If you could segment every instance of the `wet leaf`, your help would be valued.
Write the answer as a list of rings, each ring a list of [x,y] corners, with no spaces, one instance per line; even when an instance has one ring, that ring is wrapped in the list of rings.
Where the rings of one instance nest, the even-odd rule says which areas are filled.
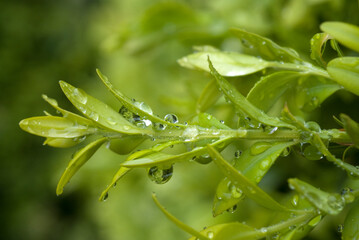
[[[196,239],[203,240],[210,240],[210,238],[200,233],[191,227],[187,225],[180,221],[171,214],[161,205],[157,199],[155,194],[152,194],[152,197],[155,203],[160,210],[164,213],[167,218],[171,221],[178,227],[188,233],[195,237]]]
[[[294,63],[303,61],[299,56],[299,55],[294,49],[282,47],[277,44],[271,40],[253,33],[248,32],[238,28],[234,28],[230,31],[242,41],[243,45],[251,49],[254,49],[259,55],[265,59],[273,61],[273,60],[278,61],[290,62],[294,62]]]
[[[85,147],[79,150],[73,157],[66,168],[59,181],[57,186],[56,193],[57,195],[61,195],[63,193],[63,189],[77,171],[89,160],[102,144],[108,140],[107,138],[101,138],[89,144]]]
[[[296,81],[304,73],[285,71],[274,73],[261,78],[254,86],[250,91],[247,96],[247,100],[253,104],[256,107],[260,109],[266,113],[275,103],[288,89],[293,88]]]
[[[236,89],[223,77],[219,74],[213,66],[211,61],[212,60],[208,59],[209,67],[211,69],[211,73],[215,78],[220,89],[228,98],[235,106],[237,109],[244,113],[248,116],[257,121],[267,125],[280,127],[284,127],[293,128],[293,126],[282,121],[277,118],[270,117],[251,103]]]
[[[63,117],[51,116],[42,116],[38,117],[34,117],[22,120],[19,124],[23,130],[32,134],[44,137],[59,138],[74,138],[95,133],[98,129],[84,125],[80,125],[73,121],[69,119]]]
[[[66,148],[74,146],[78,144],[84,140],[85,139],[84,137],[74,138],[53,138],[49,137],[44,141],[43,145],[47,145],[53,147],[62,148]]]
[[[128,110],[153,122],[160,123],[171,126],[176,126],[183,127],[183,125],[181,124],[171,123],[164,120],[160,118],[153,114],[152,115],[152,110],[148,111],[149,107],[144,103],[135,104],[135,102],[131,99],[126,96],[114,87],[107,77],[101,73],[99,69],[97,69],[97,74],[108,89]]]
[[[147,138],[146,136],[138,135],[131,135],[129,136],[124,136],[120,138],[111,139],[109,142],[109,146],[108,144],[109,149],[117,153],[117,154],[124,155],[128,154],[132,151],[139,145]]]
[[[237,170],[222,158],[222,156],[211,146],[207,144],[208,151],[210,155],[214,161],[219,167],[224,174],[230,179],[233,184],[242,190],[244,194],[257,203],[262,206],[272,210],[281,211],[288,211],[290,210],[280,204],[272,198],[255,184],[246,177],[239,171]]]
[[[219,73],[223,76],[241,76],[246,75],[260,71],[270,66],[270,63],[259,58],[239,53],[231,52],[215,52],[207,51],[205,52],[198,52],[187,56],[178,60],[179,64],[184,67],[192,69],[198,69],[210,72],[207,59],[209,57],[215,66]]]
[[[348,116],[344,114],[341,114],[340,117],[341,121],[344,123],[344,127],[348,135],[349,135],[353,142],[356,147],[359,148],[359,124],[353,120]]]
[[[340,194],[335,194],[337,193],[332,194],[325,192],[305,182],[298,179],[293,178],[288,180],[290,187],[306,198],[310,203],[321,211],[332,215],[336,215],[342,211],[345,205],[345,201]]]
[[[89,118],[95,122],[99,125],[107,129],[118,132],[128,134],[137,134],[150,133],[150,130],[148,129],[139,128],[130,123],[125,119],[116,111],[111,108],[106,104],[89,95],[82,90],[74,87],[66,82],[60,81],[60,85],[63,91],[67,97],[78,110],[82,112],[85,116]]]
[[[329,62],[328,65],[327,70],[330,75],[333,79],[335,81],[341,85],[345,87],[345,89],[357,95],[359,95],[359,57],[345,57],[341,58],[337,58]]]
[[[209,108],[215,104],[222,94],[219,90],[217,86],[216,82],[214,79],[210,81],[203,90],[200,96],[197,101],[197,112],[204,112]]]
[[[325,22],[321,24],[320,29],[325,32],[330,34],[332,36],[340,43],[349,48],[358,52],[359,52],[359,27],[351,24],[340,22]]]
[[[342,240],[350,240],[359,239],[359,226],[358,222],[359,216],[359,202],[357,201],[356,201],[354,206],[349,210],[344,222],[344,228],[342,234]]]
[[[207,113],[199,113],[197,116],[192,119],[191,124],[197,125],[204,128],[208,128],[223,129],[227,129],[227,130],[231,129],[219,120],[217,119],[213,116]]]
[[[317,63],[323,67],[326,67],[326,63],[327,64],[323,58],[323,53],[324,53],[327,41],[331,39],[331,37],[329,34],[325,33],[318,33],[314,35],[310,42],[311,44],[311,58],[317,62]]]
[[[254,183],[258,184],[280,155],[284,150],[294,144],[296,142],[282,142],[276,143],[260,142],[256,142],[252,147],[245,150],[242,154],[236,161],[234,167],[239,171],[249,180]],[[241,188],[233,188],[231,181],[226,177],[219,184],[216,191],[216,196],[214,200],[213,211],[213,215],[216,216],[237,204],[243,197]],[[259,154],[253,154],[253,151],[259,151]]]

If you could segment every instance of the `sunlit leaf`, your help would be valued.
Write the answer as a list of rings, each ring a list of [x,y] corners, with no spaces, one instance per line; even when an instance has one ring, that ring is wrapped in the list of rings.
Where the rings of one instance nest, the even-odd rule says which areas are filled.
[[[359,226],[358,222],[359,216],[359,202],[357,201],[356,201],[354,206],[349,210],[344,222],[344,228],[342,234],[342,240],[355,240],[359,239]]]
[[[200,233],[191,227],[187,225],[180,221],[171,214],[161,205],[157,199],[155,194],[152,194],[152,197],[155,203],[160,210],[164,213],[167,218],[171,221],[178,227],[188,233],[200,240],[210,240],[210,237],[208,237]]]
[[[97,69],[97,74],[108,89],[127,109],[136,114],[140,116],[142,116],[149,120],[157,123],[161,123],[170,126],[184,126],[180,124],[172,123],[168,122],[160,118],[153,114],[149,107],[145,103],[141,102],[134,102],[134,101],[123,94],[113,86],[106,76],[101,73],[99,69]]]
[[[325,32],[330,34],[332,36],[339,42],[345,46],[358,52],[359,52],[359,27],[351,24],[340,22],[325,22],[321,24],[320,29]]]
[[[346,88],[346,90],[347,90],[357,95],[359,95],[359,57],[345,57],[341,58],[337,58],[329,62],[328,65],[327,70],[330,75],[333,79],[335,81]]]
[[[82,89],[76,88],[66,82],[60,81],[60,85],[64,93],[74,106],[86,116],[101,126],[107,129],[118,132],[128,134],[138,134],[149,133],[152,132],[148,129],[139,128],[129,122],[125,119],[116,111],[111,108],[106,104],[87,94]]]
[[[344,127],[346,131],[351,138],[354,144],[358,149],[359,147],[359,124],[353,120],[348,116],[344,114],[342,114],[341,113],[340,118],[344,125]]]
[[[236,169],[223,159],[223,157],[211,146],[207,144],[208,151],[214,161],[221,170],[232,182],[236,186],[242,190],[244,194],[256,202],[260,205],[267,208],[278,211],[288,211],[288,209],[280,204],[272,198],[260,188],[246,177],[242,173]]]
[[[191,123],[199,126],[205,128],[210,128],[223,129],[227,129],[227,130],[231,129],[219,120],[217,119],[213,116],[207,113],[199,113],[197,116],[192,119]]]
[[[257,121],[267,125],[281,127],[286,127],[290,128],[294,127],[278,119],[279,118],[270,117],[251,103],[236,89],[223,77],[219,74],[213,66],[211,61],[212,60],[208,59],[209,67],[213,76],[214,76],[220,89],[235,106],[239,110],[244,113],[248,116]]]
[[[101,138],[89,144],[85,147],[81,149],[74,155],[72,159],[69,163],[61,177],[61,178],[58,183],[56,191],[57,195],[59,195],[63,193],[63,189],[77,171],[89,160],[102,144],[108,140],[107,138]]]
[[[255,50],[259,55],[265,59],[273,61],[273,60],[277,61],[292,62],[304,61],[299,57],[299,54],[293,49],[282,47],[277,44],[271,40],[253,33],[248,32],[238,28],[234,28],[230,30],[233,34],[241,40],[244,46]]]
[[[265,112],[267,112],[275,103],[288,89],[293,87],[297,80],[303,73],[297,72],[281,71],[281,72],[274,73],[261,78],[254,86],[250,91],[247,96],[247,100],[255,106]]]
[[[42,116],[38,117],[34,117],[22,120],[19,124],[23,130],[32,134],[44,137],[59,138],[73,138],[91,134],[96,133],[97,129],[85,125],[81,125],[69,119],[63,117],[51,116]]]
[[[345,201],[340,194],[335,194],[337,193],[332,194],[325,192],[305,182],[298,179],[293,179],[288,180],[290,187],[302,195],[314,206],[324,212],[333,215],[340,213],[343,209],[345,205]]]
[[[210,81],[203,90],[200,96],[197,101],[197,108],[196,106],[197,112],[203,112],[207,110],[210,107],[215,104],[215,103],[219,98],[222,94],[219,90],[217,86],[216,82],[214,79]]]

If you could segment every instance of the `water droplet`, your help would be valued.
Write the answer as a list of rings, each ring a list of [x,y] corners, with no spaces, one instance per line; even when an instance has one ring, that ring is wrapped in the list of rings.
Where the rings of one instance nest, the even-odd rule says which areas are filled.
[[[172,166],[169,168],[163,168],[156,166],[155,166],[148,169],[148,176],[150,179],[152,181],[158,184],[163,184],[169,181],[171,178],[173,174],[173,166]]]
[[[282,151],[281,156],[286,157],[291,153],[291,148],[289,147],[287,147]]]
[[[269,128],[268,130],[268,134],[272,134],[276,132],[278,129],[278,127],[272,127],[274,128]]]
[[[257,142],[251,146],[250,151],[252,155],[257,155],[262,153],[268,149],[269,147],[270,149],[271,144],[267,142]]]
[[[262,41],[262,45],[266,45],[266,42],[264,41]]]
[[[232,207],[227,209],[226,211],[230,213],[234,213],[237,209],[237,205],[236,205],[232,206]]]
[[[111,117],[110,117],[105,120],[111,125],[115,125],[118,123]]]
[[[292,199],[291,202],[291,203],[295,208],[298,204],[299,200],[299,196],[296,194],[295,194]]]
[[[237,199],[241,197],[242,195],[242,191],[233,184],[230,184],[229,188],[232,196],[233,198],[237,198]]]
[[[260,167],[261,170],[266,170],[270,167],[271,161],[270,159],[265,159],[261,162]]]
[[[211,162],[212,162],[212,158],[207,154],[199,156],[196,156],[192,159],[201,164],[207,164]]]
[[[76,98],[80,103],[85,104],[87,103],[87,97],[86,93],[83,90],[76,88],[74,89],[72,95],[73,93],[74,98]]]
[[[155,130],[161,131],[166,129],[167,125],[160,123],[154,123],[153,126]]]
[[[207,233],[207,237],[210,239],[212,239],[214,237],[214,233],[212,231],[208,231]]]
[[[341,225],[338,225],[337,231],[340,233],[342,233],[344,229],[344,225],[343,224],[339,224]]]
[[[99,120],[99,115],[97,113],[93,112],[92,111],[89,115],[89,116],[92,120],[97,121]]]
[[[332,208],[333,212],[340,212],[344,208],[345,202],[343,198],[338,194],[332,194],[328,197],[327,202],[328,206],[331,208]]]
[[[293,225],[289,227],[290,230],[294,230],[296,227],[296,225]]]
[[[351,188],[347,187],[343,189],[342,188],[341,195],[343,199],[344,199],[346,203],[350,203],[354,201],[355,199],[355,197],[353,193],[352,194],[353,190]]]
[[[178,119],[176,115],[172,114],[167,114],[164,118],[165,121],[172,123],[177,123],[178,121]]]
[[[308,159],[309,160],[319,160],[323,158],[323,154],[314,146],[312,145],[310,145],[306,147],[305,148],[303,152],[304,157]]]
[[[109,195],[107,194],[109,193],[106,193],[103,198],[103,201],[106,201],[107,200]]]
[[[265,233],[268,231],[267,228],[263,227],[260,229],[259,230],[260,232]]]
[[[241,156],[242,152],[239,150],[237,150],[237,152],[236,150],[234,154],[235,158],[239,159],[238,158]]]
[[[310,221],[309,221],[308,225],[312,227],[314,227],[321,221],[322,217],[321,215],[315,217]]]
[[[223,124],[226,122],[224,120],[220,120],[220,123]]]
[[[185,141],[189,141],[193,140],[197,137],[199,132],[197,127],[195,126],[191,126],[187,127],[184,131],[182,135],[185,139]]]
[[[146,103],[142,102],[134,102],[134,105],[137,107],[141,110],[151,115],[153,114],[153,111],[152,110]]]

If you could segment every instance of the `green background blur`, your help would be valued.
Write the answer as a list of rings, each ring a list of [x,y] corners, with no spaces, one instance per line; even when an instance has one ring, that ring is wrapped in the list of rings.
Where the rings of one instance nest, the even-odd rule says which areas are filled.
[[[55,193],[56,184],[76,148],[68,149],[55,149],[42,145],[42,139],[21,131],[17,124],[23,118],[43,114],[42,110],[53,111],[40,97],[44,93],[58,100],[61,107],[74,110],[59,90],[58,81],[63,80],[82,88],[92,95],[118,109],[118,104],[101,84],[95,73],[97,66],[126,95],[148,103],[159,116],[168,113],[176,113],[181,121],[185,121],[195,114],[195,102],[209,78],[208,75],[180,68],[176,62],[178,58],[190,53],[194,45],[211,45],[228,50],[241,50],[241,45],[228,32],[228,27],[239,27],[269,37],[282,45],[294,48],[304,56],[309,56],[309,40],[319,29],[319,23],[329,20],[343,21],[359,25],[358,2],[354,0],[241,0],[234,1],[202,0],[171,1],[119,0],[100,1],[96,0],[25,0],[0,2],[0,148],[0,188],[0,239],[47,239],[76,240],[105,239],[185,239],[189,236],[177,228],[162,215],[151,199],[151,192],[155,191],[162,204],[181,220],[197,229],[216,222],[245,219],[250,223],[260,226],[266,222],[251,212],[252,205],[233,214],[223,214],[215,219],[211,218],[211,205],[216,184],[222,176],[212,164],[204,166],[193,163],[175,165],[174,175],[170,182],[164,185],[156,185],[149,181],[142,169],[131,172],[110,193],[109,199],[105,202],[98,202],[99,195],[109,182],[123,159],[105,148],[100,149],[72,180],[62,196],[57,197]],[[353,95],[340,91],[323,104],[324,118],[344,111],[358,121],[358,111],[351,107],[355,100]],[[337,127],[331,119],[323,119],[318,111],[312,114],[313,119],[321,122],[324,127]],[[310,239],[329,239],[338,237],[335,232],[314,233]],[[284,177],[278,179],[272,174],[274,181],[285,181]],[[334,220],[327,225],[334,226],[338,223]]]

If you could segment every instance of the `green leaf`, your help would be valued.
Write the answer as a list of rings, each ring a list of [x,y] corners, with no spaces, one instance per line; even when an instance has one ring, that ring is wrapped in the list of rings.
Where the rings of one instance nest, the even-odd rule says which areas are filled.
[[[181,229],[195,237],[200,240],[210,240],[210,238],[200,233],[191,227],[187,225],[180,221],[171,214],[161,205],[157,199],[155,194],[152,194],[152,197],[154,201],[157,206],[165,215],[165,216],[177,226]]]
[[[62,175],[59,181],[57,186],[56,193],[57,195],[61,195],[63,193],[63,189],[65,186],[70,180],[75,173],[89,160],[102,144],[108,140],[107,138],[101,138],[89,144],[85,147],[81,149],[74,155],[72,159],[69,163],[66,169]]]
[[[53,138],[49,137],[44,141],[43,145],[48,145],[52,147],[65,148],[71,147],[76,145],[83,141],[85,139],[84,137],[74,138]]]
[[[359,148],[359,124],[353,120],[348,116],[344,114],[342,114],[341,113],[340,118],[344,125],[344,127],[348,135],[349,135],[353,142],[356,147]]]
[[[349,210],[344,222],[344,228],[342,234],[342,240],[350,240],[359,239],[359,226],[358,222],[359,216],[359,202],[357,201],[356,201],[354,206]]]
[[[250,148],[246,149],[238,159],[237,159],[234,167],[242,173],[250,181],[255,183],[259,183],[283,151],[287,148],[296,143],[294,142],[273,143],[265,142],[257,142]],[[214,199],[213,211],[213,215],[216,216],[227,210],[231,208],[235,205],[243,198],[242,194],[242,190],[239,188],[235,188],[229,179],[226,176],[219,184],[216,191],[216,196]]]
[[[329,34],[325,33],[318,33],[314,35],[310,42],[311,44],[311,58],[317,62],[317,63],[323,67],[326,67],[326,63],[323,58],[323,54],[325,50],[326,44],[327,41],[331,39],[331,37]]]
[[[70,119],[71,120],[79,124],[83,125],[94,126],[94,122],[79,115],[73,113],[69,111],[63,109],[59,107],[57,101],[54,99],[50,98],[46,95],[42,95],[43,99],[47,102],[54,108],[62,114],[64,118]]]
[[[288,89],[293,88],[295,83],[298,78],[303,75],[303,73],[286,71],[282,71],[280,72],[274,73],[263,77],[258,81],[250,91],[247,96],[247,100],[253,104],[256,107],[260,109],[266,113],[275,103]]]
[[[349,91],[357,95],[359,95],[359,57],[344,57],[342,58],[337,58],[329,62],[328,65],[327,70],[330,75],[333,79],[335,81],[346,88]]]
[[[142,158],[137,159],[132,161],[126,162],[123,163],[122,166],[131,168],[138,167],[151,167],[161,165],[167,165],[165,166],[171,165],[176,162],[178,162],[188,160],[200,155],[207,153],[207,147],[196,147],[191,151],[175,155],[171,154],[168,154],[159,152],[148,155]],[[216,146],[221,147],[226,145],[232,139],[230,138],[223,138],[211,144],[211,146]]]
[[[217,119],[213,116],[207,113],[199,113],[198,115],[194,117],[191,121],[191,124],[197,125],[204,128],[210,128],[221,129],[225,129],[229,130],[232,128],[230,128],[219,120]]]
[[[359,52],[359,27],[351,24],[340,22],[325,22],[321,24],[320,29],[325,32],[330,34],[332,36],[340,43],[349,48],[358,52]]]
[[[141,134],[146,133],[148,134],[152,132],[148,129],[139,128],[130,123],[125,119],[116,111],[111,108],[106,104],[87,94],[82,89],[76,88],[66,82],[60,81],[60,85],[64,93],[67,97],[78,110],[82,112],[85,116],[91,119],[99,125],[107,129],[118,132],[128,134]]]
[[[109,81],[107,77],[102,74],[99,69],[96,69],[98,75],[102,81],[108,89],[126,108],[132,112],[149,120],[157,123],[161,123],[166,125],[167,126],[183,127],[185,126],[181,124],[171,123],[166,121],[152,114],[152,109],[151,111],[148,105],[142,102],[135,102],[120,92],[119,90],[115,89],[111,82]]]
[[[19,125],[23,130],[32,134],[44,137],[59,138],[74,138],[96,133],[97,129],[84,125],[79,125],[78,123],[71,120],[63,117],[51,116],[42,116],[38,117],[34,117],[25,119],[20,121]]]
[[[282,47],[278,45],[270,39],[237,28],[232,28],[231,32],[242,41],[243,45],[252,49],[259,53],[259,55],[265,59],[273,61],[273,60],[287,62],[294,62],[294,63],[303,61],[299,56],[299,55],[294,49]]]
[[[197,112],[204,112],[208,109],[215,104],[215,102],[219,99],[222,94],[217,87],[217,85],[215,79],[213,79],[206,85],[197,101],[196,106]]]
[[[216,52],[207,51],[203,52],[198,52],[182,58],[178,60],[179,64],[184,67],[192,69],[198,69],[210,72],[207,59],[210,58],[213,63],[216,67],[219,73],[224,76],[239,76],[246,75],[260,71],[270,66],[270,63],[262,59],[248,55],[232,52]]]
[[[233,184],[242,190],[244,194],[256,202],[260,205],[269,209],[280,211],[288,211],[290,210],[280,204],[272,198],[255,184],[241,173],[241,172],[237,170],[222,158],[222,157],[211,145],[207,145],[208,151],[210,155],[214,161],[225,175],[230,179]]]
[[[340,213],[343,209],[345,205],[345,201],[340,194],[330,194],[318,189],[307,183],[298,179],[293,178],[288,180],[290,188],[293,189],[303,196],[314,206],[320,210],[326,213],[333,215]]]
[[[257,121],[267,125],[281,127],[293,128],[293,126],[282,121],[277,118],[270,117],[264,113],[264,112],[257,108],[251,103],[236,89],[223,77],[219,74],[215,68],[214,68],[210,59],[208,59],[209,67],[211,69],[211,73],[215,78],[220,89],[235,106],[239,110],[248,116]]]

